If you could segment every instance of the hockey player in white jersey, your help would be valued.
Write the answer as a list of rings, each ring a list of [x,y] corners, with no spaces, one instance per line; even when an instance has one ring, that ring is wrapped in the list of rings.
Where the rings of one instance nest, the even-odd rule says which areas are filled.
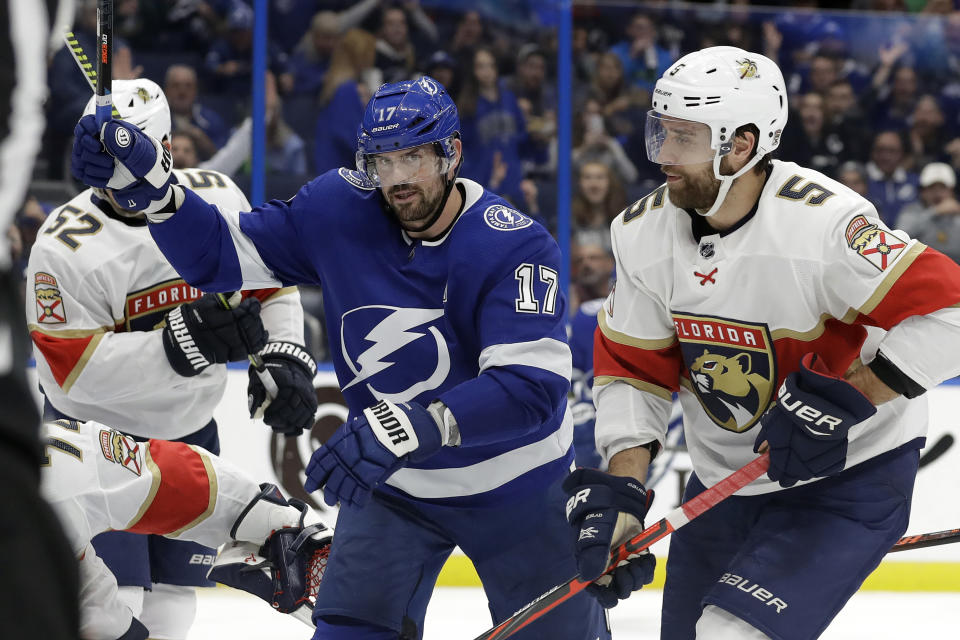
[[[302,345],[302,312],[296,287],[253,290],[234,309],[223,309],[215,297],[186,284],[153,244],[143,215],[125,209],[123,197],[110,189],[87,189],[53,212],[39,230],[27,269],[26,317],[35,348],[38,375],[46,400],[45,417],[100,421],[135,437],[185,441],[218,453],[219,445],[213,413],[226,387],[226,361],[244,361],[253,348],[271,352],[264,358],[280,390],[267,407],[263,419],[277,430],[295,434],[311,422],[317,404],[312,382],[316,367]],[[111,532],[96,539],[95,546],[131,597],[144,600],[142,618],[156,638],[185,638],[195,606],[194,586],[213,586],[204,575],[214,552],[191,543]],[[165,96],[154,82],[142,79],[114,82],[113,102],[122,117],[152,132],[164,144],[168,144],[171,119]],[[249,208],[246,198],[228,177],[213,170],[174,170],[177,182],[189,185],[208,202],[228,209]],[[267,400],[259,377],[251,374],[249,392],[256,409]],[[92,98],[85,112],[93,113]]]
[[[81,639],[86,640],[146,640],[149,632],[120,594],[115,578],[96,553],[90,540],[102,531],[117,530],[164,535],[216,547],[227,543],[210,574],[213,579],[261,596],[277,610],[297,616],[309,624],[309,616],[333,533],[313,510],[301,501],[285,499],[273,484],[258,485],[236,466],[197,446],[162,440],[141,441],[94,421],[84,422],[62,419],[43,424],[42,490],[61,519],[80,567]]]
[[[663,600],[661,638],[672,640],[807,640],[818,637],[905,530],[927,419],[924,391],[960,372],[960,268],[947,257],[884,225],[872,204],[827,176],[792,163],[771,160],[787,121],[787,97],[781,72],[770,59],[737,48],[713,47],[689,54],[673,64],[656,85],[646,126],[647,154],[667,176],[665,184],[623,211],[610,225],[618,280],[600,313],[595,352],[596,440],[610,473],[577,470],[565,483],[572,500],[568,516],[578,536],[578,564],[584,578],[601,574],[614,538],[614,524],[630,517],[643,521],[644,504],[628,496],[640,493],[650,460],[664,442],[673,392],[679,393],[693,469],[684,499],[690,499],[769,447],[769,473],[676,532],[671,539]],[[616,569],[606,606],[628,596],[635,586],[633,563]]]

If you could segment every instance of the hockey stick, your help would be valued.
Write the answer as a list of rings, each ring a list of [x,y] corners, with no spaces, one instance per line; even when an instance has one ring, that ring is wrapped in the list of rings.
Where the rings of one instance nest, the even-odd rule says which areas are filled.
[[[952,543],[960,541],[960,528],[955,529],[923,534],[904,536],[890,549],[889,553]]]
[[[279,390],[275,381],[267,368],[260,354],[255,352],[247,344],[247,349],[249,353],[248,358],[250,362],[264,386],[269,400],[275,399],[278,394]],[[233,305],[232,301],[235,296],[239,295],[239,292],[235,292],[228,297],[225,293],[216,293],[217,297],[221,305],[225,309],[231,309]],[[258,411],[258,415],[253,417],[261,417],[263,411],[268,403],[263,403]]]
[[[98,128],[111,119],[112,105],[112,82],[113,30],[113,0],[98,0],[97,18],[98,16],[97,73],[95,92],[96,96],[96,104],[95,115]]]
[[[96,88],[98,75],[96,68],[89,60],[75,35],[72,31],[67,31],[64,35],[64,39],[71,54],[86,79],[91,90],[96,92]],[[111,114],[114,119],[121,119],[120,115],[115,106],[111,104]]]
[[[769,466],[769,453],[763,454],[700,494],[679,506],[657,522],[612,551],[609,567],[604,573],[609,573],[620,563],[632,555],[649,548],[652,544],[678,529],[730,496],[765,473]],[[583,590],[594,581],[587,581],[576,576],[551,589],[493,628],[476,637],[475,640],[501,640],[511,636]]]

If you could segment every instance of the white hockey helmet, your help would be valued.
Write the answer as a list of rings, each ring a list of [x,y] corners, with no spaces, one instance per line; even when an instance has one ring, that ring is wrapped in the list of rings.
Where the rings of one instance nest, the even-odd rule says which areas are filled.
[[[721,181],[720,192],[713,206],[705,215],[712,215],[720,206],[734,179],[753,168],[762,157],[778,147],[788,114],[788,103],[784,79],[778,66],[767,57],[735,47],[718,46],[703,49],[686,55],[673,64],[656,83],[652,99],[652,108],[647,115],[645,137],[648,159],[657,164],[689,164],[713,161],[715,177]],[[732,150],[734,133],[740,126],[754,124],[759,132],[756,145],[756,155],[733,176],[720,175],[720,161]],[[670,123],[691,124],[685,132],[695,135],[684,139],[689,146],[678,154],[676,147],[666,148]]]
[[[121,119],[137,126],[148,134],[159,140],[169,139],[171,131],[171,115],[166,97],[159,85],[148,79],[143,78],[131,80],[113,80],[112,85],[112,101]],[[92,97],[85,107],[83,115],[93,114],[95,110],[95,97]]]

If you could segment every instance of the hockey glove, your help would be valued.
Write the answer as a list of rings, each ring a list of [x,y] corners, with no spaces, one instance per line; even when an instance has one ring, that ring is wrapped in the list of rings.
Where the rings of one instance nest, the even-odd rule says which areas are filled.
[[[416,403],[395,404],[385,399],[364,410],[362,414],[342,425],[326,443],[315,451],[306,469],[305,491],[312,492],[323,486],[325,502],[332,507],[339,501],[360,507],[366,503],[375,487],[383,482],[409,461],[419,462],[438,452],[442,446],[441,431],[438,421],[428,410]]]
[[[597,599],[604,608],[611,608],[635,591],[652,582],[656,561],[654,556],[647,551],[631,555],[608,575],[601,576],[608,566],[611,550],[643,530],[643,520],[654,498],[654,493],[632,478],[616,476],[598,470],[580,468],[572,472],[564,481],[562,486],[569,498],[566,505],[567,518],[576,534],[575,550],[579,575],[586,580],[597,579],[585,589]]]
[[[75,138],[72,156],[72,172],[77,179],[93,187],[114,189],[113,195],[119,205],[126,209],[152,211],[157,210],[170,199],[169,187],[171,183],[172,157],[169,150],[159,141],[143,132],[136,126],[120,120],[107,121],[98,132],[93,114],[82,117],[75,129]]]
[[[260,317],[260,301],[252,297],[245,300],[232,309],[224,309],[214,294],[206,294],[197,300],[177,307],[167,314],[162,336],[165,353],[173,369],[180,375],[187,377],[196,375],[212,364],[245,360],[249,353],[248,349],[258,350],[266,343],[267,334]]]
[[[248,371],[248,407],[251,418],[260,417],[275,431],[286,435],[297,436],[305,429],[312,426],[318,403],[313,381],[317,371],[314,360],[304,347],[289,342],[270,342],[259,352],[266,367],[277,384],[278,392],[276,398],[270,398],[256,370],[251,366]]]
[[[788,375],[780,387],[777,403],[771,407],[761,419],[761,428],[755,442],[754,451],[758,452],[763,441],[768,442],[770,457],[769,478],[784,487],[789,487],[800,481],[837,474],[843,470],[846,462],[849,428],[873,416],[877,408],[853,385],[830,373],[816,354],[810,353],[803,357],[799,370]]]
[[[231,531],[231,537],[237,541],[224,546],[208,574],[209,579],[256,595],[282,613],[289,613],[311,626],[311,613],[325,568],[333,531],[322,522],[318,514],[301,501],[294,499],[286,500],[273,484],[261,484],[261,491],[239,516]]]

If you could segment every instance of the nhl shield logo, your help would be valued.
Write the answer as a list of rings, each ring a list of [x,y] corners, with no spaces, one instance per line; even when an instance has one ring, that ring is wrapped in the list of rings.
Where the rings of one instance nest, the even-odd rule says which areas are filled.
[[[719,427],[736,432],[745,432],[755,425],[770,403],[776,378],[774,351],[768,329],[765,325],[740,322],[716,317],[674,314],[673,318],[684,361],[690,373],[690,386],[707,414]]]
[[[37,319],[38,323],[45,324],[60,324],[66,322],[65,311],[63,305],[63,300],[55,276],[38,271],[35,275],[35,292]]]

